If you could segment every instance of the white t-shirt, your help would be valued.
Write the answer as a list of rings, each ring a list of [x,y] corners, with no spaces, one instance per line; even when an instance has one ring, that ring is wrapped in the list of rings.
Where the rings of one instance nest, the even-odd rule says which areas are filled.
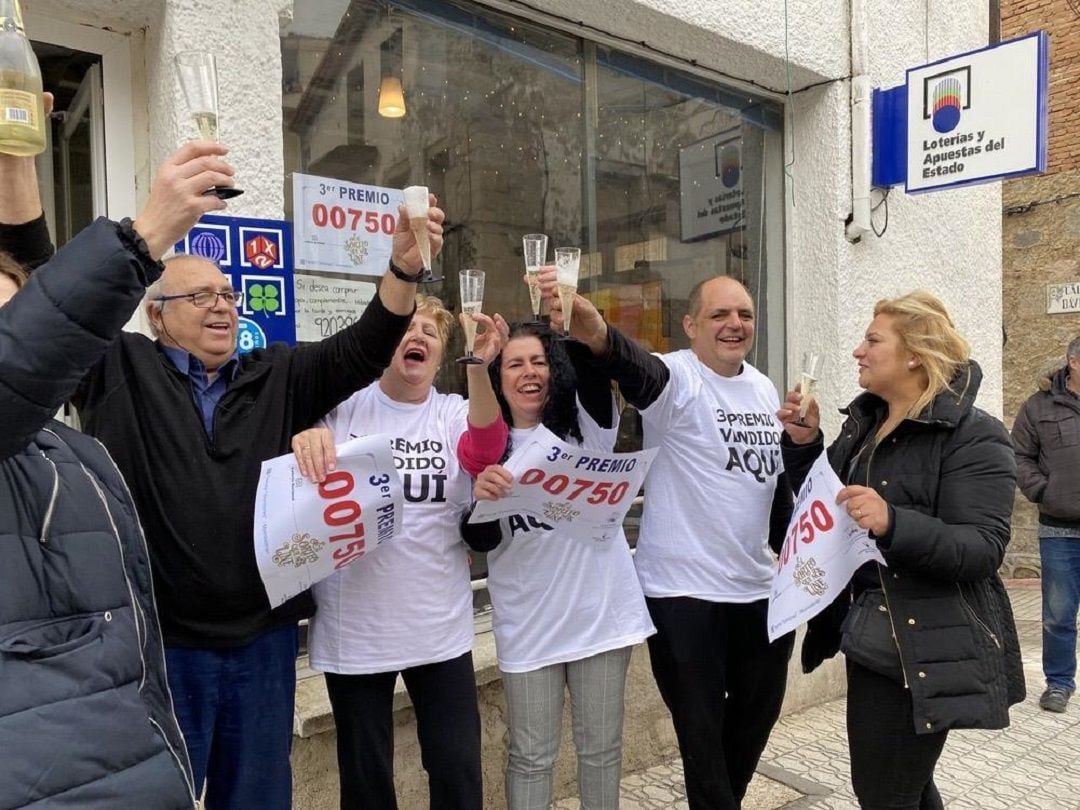
[[[389,398],[375,382],[340,405],[325,419],[338,444],[356,436],[385,433],[393,437],[393,455],[403,482],[405,502],[401,534],[369,557],[359,560],[313,586],[318,610],[310,625],[310,663],[315,669],[341,674],[365,674],[386,672],[453,659],[473,648],[472,596],[467,550],[460,537],[459,520],[471,502],[471,479],[459,466],[455,450],[467,426],[467,404],[460,396],[440,394],[433,388],[425,403],[399,403]]]
[[[645,448],[660,448],[645,483],[646,497],[635,563],[645,594],[650,597],[688,596],[714,602],[745,603],[769,597],[775,560],[768,546],[769,519],[777,478],[783,470],[780,448],[781,428],[775,416],[780,401],[771,380],[745,362],[739,375],[725,378],[708,368],[688,349],[660,356],[672,375],[661,396],[642,412]]]
[[[526,672],[553,664],[579,660],[603,652],[636,644],[655,632],[633,566],[632,558],[623,531],[609,541],[599,542],[572,538],[531,516],[517,515],[500,520],[504,539],[488,556],[488,587],[494,610],[493,623],[499,667],[504,672]],[[579,402],[579,420],[585,448],[612,451],[618,428],[602,429],[586,412]],[[520,447],[535,430],[511,430],[512,447]]]

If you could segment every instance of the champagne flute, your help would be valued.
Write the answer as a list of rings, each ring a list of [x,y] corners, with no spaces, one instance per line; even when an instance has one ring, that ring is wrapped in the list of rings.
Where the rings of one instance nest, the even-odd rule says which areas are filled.
[[[428,230],[429,189],[425,186],[410,186],[403,189],[404,202],[408,216],[410,229],[416,241],[422,264],[422,272],[418,282],[426,283],[442,281],[433,275],[431,267],[432,261],[430,243],[430,234]]]
[[[460,279],[461,308],[463,315],[467,354],[463,357],[457,359],[457,363],[468,364],[480,364],[484,361],[473,354],[477,327],[477,323],[473,320],[472,315],[480,313],[483,300],[485,275],[484,271],[476,269],[461,270]]]
[[[561,247],[555,249],[555,260],[558,291],[563,317],[564,328],[563,332],[564,336],[569,336],[573,304],[578,285],[581,249],[573,247]]]
[[[180,84],[185,96],[190,112],[202,139],[216,142],[218,138],[218,90],[216,56],[212,53],[201,51],[183,51],[176,54],[175,61]],[[210,187],[203,194],[213,194],[222,199],[229,199],[244,193],[241,189],[233,187]]]
[[[816,388],[819,376],[821,372],[823,358],[820,353],[812,351],[803,352],[803,360],[799,386],[802,397],[799,409],[799,415],[795,423],[801,425],[806,426],[805,418],[810,405],[816,395]]]
[[[533,315],[533,323],[540,323],[540,313],[541,291],[538,279],[539,270],[546,260],[548,237],[543,234],[526,234],[523,238],[524,257],[526,268],[526,275]]]

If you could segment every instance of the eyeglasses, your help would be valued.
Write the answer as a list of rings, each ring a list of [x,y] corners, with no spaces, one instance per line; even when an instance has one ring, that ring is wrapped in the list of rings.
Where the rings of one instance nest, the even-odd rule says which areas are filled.
[[[209,309],[216,306],[219,297],[224,300],[227,305],[237,307],[243,302],[243,292],[230,290],[225,292],[203,291],[191,293],[169,295],[156,297],[155,301],[163,302],[171,300],[188,299],[195,307]]]

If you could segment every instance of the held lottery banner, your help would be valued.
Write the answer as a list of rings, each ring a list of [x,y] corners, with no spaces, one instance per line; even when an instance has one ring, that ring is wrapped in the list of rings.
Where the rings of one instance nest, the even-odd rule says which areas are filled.
[[[770,642],[794,629],[822,611],[837,597],[859,567],[870,560],[885,564],[875,544],[835,500],[843,485],[830,466],[824,451],[812,467],[799,493],[774,576],[768,610],[768,630]]]
[[[302,477],[292,454],[270,459],[262,464],[255,509],[254,540],[257,563],[272,608],[276,607],[347,565],[375,551],[400,531],[403,500],[401,481],[394,464],[388,435],[380,434],[355,439],[337,447],[337,468],[318,486]]]
[[[657,448],[631,453],[608,453],[583,449],[562,441],[541,424],[525,445],[515,450],[504,466],[515,476],[512,494],[496,501],[480,501],[470,519],[471,524],[519,514],[528,514],[555,526],[580,539],[607,541],[616,536],[657,452]]]
[[[392,236],[396,228],[398,213],[397,206],[403,202],[402,190],[353,183],[324,177],[293,173],[293,201],[296,266],[305,270],[328,271],[381,277],[387,268],[392,253]]]

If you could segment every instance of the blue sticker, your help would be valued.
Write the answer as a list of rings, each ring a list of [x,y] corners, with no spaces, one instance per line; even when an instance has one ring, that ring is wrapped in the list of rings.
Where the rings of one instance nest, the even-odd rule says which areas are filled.
[[[239,353],[247,353],[256,349],[266,348],[267,344],[266,335],[260,326],[252,320],[244,317],[239,317],[237,343]]]

